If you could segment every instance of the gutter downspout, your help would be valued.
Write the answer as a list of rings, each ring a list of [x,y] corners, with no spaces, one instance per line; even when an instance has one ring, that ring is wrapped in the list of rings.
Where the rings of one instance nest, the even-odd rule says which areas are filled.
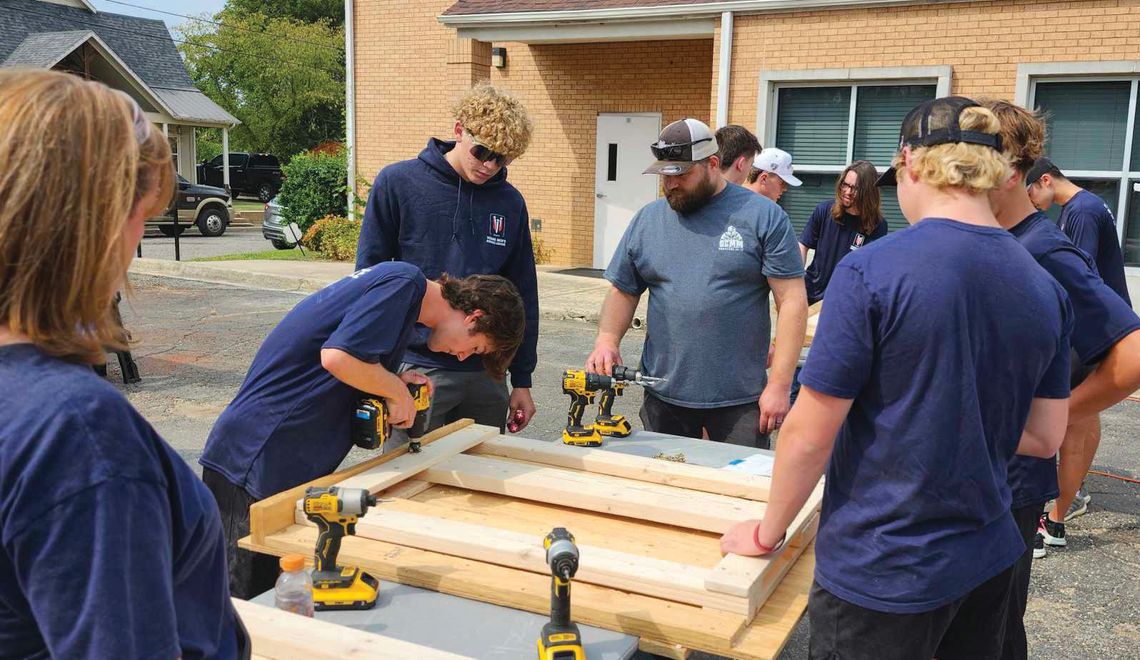
[[[720,47],[718,71],[717,93],[716,128],[726,126],[728,119],[728,97],[731,68],[731,59],[733,36],[733,12],[728,11],[721,13],[720,30]]]
[[[348,189],[346,216],[351,218],[355,209],[356,197],[355,182],[356,178],[355,149],[354,77],[354,0],[345,0],[345,43],[346,65],[346,129],[347,191]]]

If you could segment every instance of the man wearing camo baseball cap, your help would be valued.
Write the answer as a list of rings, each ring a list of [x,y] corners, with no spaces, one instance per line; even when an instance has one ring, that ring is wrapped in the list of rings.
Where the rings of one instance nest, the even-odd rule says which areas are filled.
[[[608,375],[622,361],[619,347],[643,292],[651,291],[640,371],[669,379],[661,386],[647,393],[639,416],[647,430],[698,438],[706,431],[711,440],[768,449],[768,434],[779,427],[789,408],[789,389],[805,331],[807,307],[802,264],[788,214],[769,200],[725,180],[720,169],[719,145],[709,127],[696,119],[683,119],[666,126],[650,149],[656,160],[644,173],[661,175],[665,197],[643,207],[633,218],[604,275],[613,284],[603,306],[595,348],[587,360],[586,369]],[[776,332],[776,349],[770,376],[764,372],[771,333],[768,309],[769,290],[775,295],[781,311]]]

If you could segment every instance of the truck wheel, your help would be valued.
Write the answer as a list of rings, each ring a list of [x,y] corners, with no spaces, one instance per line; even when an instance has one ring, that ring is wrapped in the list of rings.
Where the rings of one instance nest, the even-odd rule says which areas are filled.
[[[257,190],[257,198],[264,203],[268,203],[274,196],[276,192],[271,184],[267,183],[262,183]]]
[[[203,236],[210,237],[216,237],[224,234],[228,225],[226,214],[222,211],[214,207],[207,207],[201,211],[196,221],[198,227]]]

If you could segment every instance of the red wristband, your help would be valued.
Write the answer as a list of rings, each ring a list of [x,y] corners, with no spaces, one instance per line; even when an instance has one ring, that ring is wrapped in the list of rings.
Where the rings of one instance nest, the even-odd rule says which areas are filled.
[[[773,552],[780,548],[786,539],[786,533],[778,540],[776,544],[770,547],[764,546],[759,539],[760,525],[758,524],[754,533],[754,544],[760,549],[762,554],[768,554]]]

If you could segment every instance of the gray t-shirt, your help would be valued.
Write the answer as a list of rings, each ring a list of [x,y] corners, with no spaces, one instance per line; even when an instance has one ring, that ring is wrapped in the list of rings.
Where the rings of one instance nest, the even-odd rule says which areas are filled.
[[[648,327],[640,369],[648,374],[669,379],[653,393],[666,402],[692,408],[712,408],[755,402],[766,384],[766,360],[771,336],[767,278],[799,278],[805,274],[794,231],[786,213],[771,200],[731,183],[697,212],[681,217],[662,198],[642,208],[633,218],[604,276],[621,291],[637,296],[649,289]]]

